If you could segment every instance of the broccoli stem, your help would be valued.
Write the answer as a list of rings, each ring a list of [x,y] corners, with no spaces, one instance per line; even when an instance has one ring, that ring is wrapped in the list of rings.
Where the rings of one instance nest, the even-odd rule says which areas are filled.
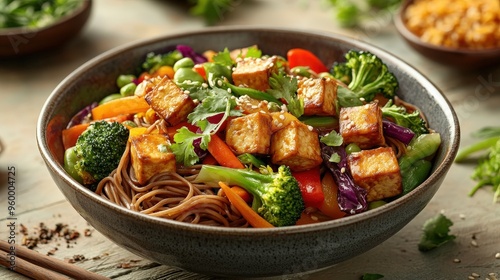
[[[492,147],[500,140],[500,136],[496,136],[498,137],[494,137],[488,138],[463,148],[458,152],[455,158],[455,162],[460,162],[464,160],[472,154],[480,151],[488,149]]]
[[[197,177],[196,181],[201,182],[211,182],[216,184],[220,181],[222,181],[228,185],[237,185],[243,187],[253,195],[259,197],[266,192],[263,189],[265,185],[271,183],[273,179],[271,176],[246,169],[236,169],[220,166],[208,165],[204,165]]]

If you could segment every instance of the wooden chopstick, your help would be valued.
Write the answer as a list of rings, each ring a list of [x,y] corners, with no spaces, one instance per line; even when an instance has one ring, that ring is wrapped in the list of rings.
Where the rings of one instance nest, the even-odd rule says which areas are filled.
[[[0,250],[2,251],[0,259],[0,264],[8,268],[11,266],[9,257],[10,247],[15,246],[15,267],[14,271],[35,279],[69,279],[62,276],[65,275],[75,279],[102,280],[109,280],[109,278],[103,276],[84,269],[80,267],[52,257],[46,256],[37,252],[18,245],[11,245],[6,241],[0,239]]]

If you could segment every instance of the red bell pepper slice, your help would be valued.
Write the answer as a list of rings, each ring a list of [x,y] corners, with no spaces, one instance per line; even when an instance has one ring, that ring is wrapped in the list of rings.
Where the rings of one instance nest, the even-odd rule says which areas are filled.
[[[293,172],[293,175],[298,182],[301,191],[305,206],[308,207],[319,207],[323,203],[324,199],[324,194],[323,192],[319,167],[318,167],[305,171],[297,172]]]
[[[316,73],[328,72],[328,69],[322,61],[314,54],[308,50],[299,48],[292,48],[287,53],[287,58],[290,68],[293,68],[297,66],[306,66]]]

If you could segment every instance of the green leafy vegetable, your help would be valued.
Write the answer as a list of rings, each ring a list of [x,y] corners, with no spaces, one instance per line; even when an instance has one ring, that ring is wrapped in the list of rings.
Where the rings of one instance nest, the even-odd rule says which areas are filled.
[[[38,28],[50,25],[62,17],[69,14],[83,4],[83,0],[60,0],[56,1],[29,0],[0,0],[0,28],[12,28],[19,27]]]
[[[420,241],[418,245],[419,250],[423,252],[427,252],[455,239],[455,236],[449,234],[450,228],[454,223],[441,213],[431,218],[426,221],[423,226],[423,234]]]
[[[224,14],[230,10],[234,5],[236,1],[232,0],[190,0],[190,3],[194,4],[190,11],[191,15],[203,17],[208,25],[212,25],[219,21],[223,19]]]
[[[298,87],[297,82],[297,77],[292,77],[287,75],[282,72],[278,74],[273,74],[269,79],[269,83],[271,88],[266,91],[279,100],[282,98],[286,100],[287,104],[287,108],[290,113],[295,116],[298,117],[302,116],[304,112],[304,100],[297,97],[297,91]]]
[[[147,54],[145,60],[142,65],[142,70],[151,73],[155,72],[156,70],[162,66],[172,66],[176,63],[175,62],[183,58],[183,57],[180,51],[176,50],[162,54],[156,54],[152,52]]]
[[[479,159],[472,175],[471,178],[477,182],[477,183],[469,193],[469,196],[473,196],[480,188],[490,185],[494,193],[493,198],[494,203],[498,202],[500,197],[500,127],[485,127],[471,134],[474,136],[483,139],[468,146],[464,147],[459,150],[455,159],[455,162],[461,162],[469,158],[474,154],[480,152],[486,152],[486,156]]]
[[[336,21],[343,27],[353,27],[362,26],[362,24],[371,20],[375,20],[388,14],[392,14],[399,6],[403,0],[366,0],[362,1],[344,0],[329,0],[330,4],[334,7],[334,16]]]

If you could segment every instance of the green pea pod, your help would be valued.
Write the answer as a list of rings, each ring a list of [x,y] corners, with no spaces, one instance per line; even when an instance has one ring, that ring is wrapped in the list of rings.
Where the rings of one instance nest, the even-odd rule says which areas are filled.
[[[261,100],[267,100],[267,101],[276,103],[280,105],[284,104],[283,103],[270,94],[265,92],[250,88],[245,87],[241,87],[228,83],[227,82],[227,87],[230,88],[232,93],[237,96],[241,96],[246,95],[254,99]]]
[[[432,167],[432,162],[422,159],[417,161],[409,168],[402,175],[402,180],[403,194],[407,194],[427,179]]]
[[[407,151],[399,160],[400,169],[402,173],[412,166],[417,160],[423,159],[434,154],[440,146],[441,140],[439,133],[430,133],[428,134],[423,134],[412,140],[408,146]]]
[[[75,150],[75,147],[71,147],[66,150],[64,154],[64,168],[69,175],[76,180],[81,183],[83,183],[83,179],[82,178],[79,174],[75,167],[78,160]]]
[[[123,97],[130,96],[134,95],[135,91],[137,87],[138,86],[134,83],[129,83],[120,88],[120,93]]]
[[[307,125],[309,125],[316,128],[331,128],[338,127],[339,123],[338,118],[331,117],[327,116],[302,116],[298,119],[302,122]]]
[[[126,85],[133,82],[136,78],[134,75],[128,74],[130,75],[119,75],[116,82],[118,87],[121,88]]]
[[[189,57],[184,57],[175,62],[173,66],[174,71],[176,71],[180,69],[181,68],[193,68],[195,64],[193,60]]]

